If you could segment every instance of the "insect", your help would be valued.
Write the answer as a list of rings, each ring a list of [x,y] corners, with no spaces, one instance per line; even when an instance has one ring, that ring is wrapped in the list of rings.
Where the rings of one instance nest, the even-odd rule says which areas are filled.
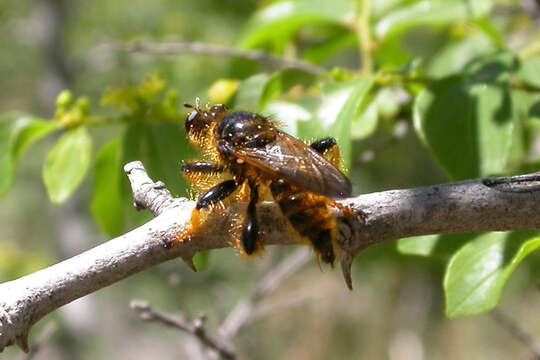
[[[187,117],[185,124],[188,137],[192,143],[202,149],[206,161],[189,162],[182,165],[182,173],[202,194],[198,199],[192,218],[192,222],[199,218],[202,213],[232,196],[249,203],[238,241],[241,252],[249,256],[262,247],[259,241],[259,228],[256,205],[266,197],[271,197],[277,202],[282,212],[302,239],[309,241],[323,262],[333,264],[335,259],[337,227],[336,220],[330,207],[337,206],[331,199],[351,196],[351,182],[338,168],[341,161],[338,147],[334,138],[326,138],[308,145],[278,129],[277,124],[266,117],[255,113],[242,111],[231,112],[226,106],[219,104],[201,109],[198,97],[195,106],[187,104],[185,106],[193,109]]]

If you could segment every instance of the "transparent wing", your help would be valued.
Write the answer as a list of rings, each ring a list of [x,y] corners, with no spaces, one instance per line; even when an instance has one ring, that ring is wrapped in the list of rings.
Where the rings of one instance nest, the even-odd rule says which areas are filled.
[[[278,132],[275,140],[264,147],[256,148],[232,149],[234,154],[245,162],[270,174],[274,174],[309,191],[331,197],[346,197],[351,195],[351,184],[348,178],[320,154],[301,141],[283,132]]]

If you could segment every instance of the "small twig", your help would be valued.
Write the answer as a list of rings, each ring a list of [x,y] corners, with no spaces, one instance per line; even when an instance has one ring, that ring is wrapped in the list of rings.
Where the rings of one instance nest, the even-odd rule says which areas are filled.
[[[535,360],[540,360],[540,342],[536,342],[532,336],[532,335],[527,332],[523,329],[520,326],[516,321],[504,313],[497,309],[494,309],[490,314],[495,321],[504,328],[519,341],[527,347],[531,352]]]
[[[297,290],[291,290],[284,296],[280,298],[260,302],[254,309],[249,319],[252,322],[268,317],[272,315],[281,313],[285,310],[293,307],[297,307],[310,301],[314,301],[328,295],[323,292],[313,290],[309,285],[305,284],[306,285]]]
[[[222,56],[240,58],[265,64],[269,66],[280,68],[291,68],[315,75],[319,75],[328,71],[323,68],[301,60],[278,57],[269,53],[257,50],[242,50],[218,45],[204,44],[196,42],[178,42],[156,43],[149,43],[137,42],[130,44],[115,43],[111,44],[114,48],[132,52],[154,54],[192,54],[208,56]]]
[[[287,278],[308,262],[312,258],[308,248],[301,248],[293,254],[289,256],[284,260],[273,270],[267,273],[257,284],[253,290],[252,294],[248,300],[239,302],[226,318],[220,327],[218,331],[224,338],[229,339],[235,336],[238,332],[248,321],[256,310],[258,304],[260,300],[278,288],[281,283]]]
[[[273,270],[267,273],[256,286],[253,292],[252,298],[257,301],[275,291],[281,284],[285,280],[306,264],[310,260],[313,258],[308,247],[302,247],[286,258]]]
[[[166,188],[164,183],[160,181],[155,182],[150,179],[143,165],[140,161],[134,161],[124,165],[124,171],[130,182],[134,201],[133,206],[139,211],[147,209],[154,217],[162,213],[167,209],[178,205],[178,199],[173,198],[169,190]]]
[[[215,350],[222,358],[232,360],[238,359],[237,355],[227,345],[216,339],[208,335],[205,328],[206,316],[202,315],[198,316],[191,324],[176,316],[166,313],[154,310],[147,302],[134,300],[130,305],[131,309],[138,313],[141,319],[147,321],[154,321],[159,322],[173,328],[179,329],[194,336],[203,344],[209,348]]]

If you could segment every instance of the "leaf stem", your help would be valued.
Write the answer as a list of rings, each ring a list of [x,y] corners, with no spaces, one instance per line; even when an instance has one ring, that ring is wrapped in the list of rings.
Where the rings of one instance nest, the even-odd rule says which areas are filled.
[[[360,0],[358,17],[356,29],[362,55],[362,61],[361,74],[371,74],[373,71],[373,61],[372,54],[373,46],[371,37],[370,24],[370,14],[371,10],[370,5],[370,0]]]

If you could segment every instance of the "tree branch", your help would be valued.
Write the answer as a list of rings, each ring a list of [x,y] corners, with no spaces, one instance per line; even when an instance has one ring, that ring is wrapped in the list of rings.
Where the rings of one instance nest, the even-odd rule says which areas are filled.
[[[28,351],[27,335],[32,325],[48,313],[74,300],[162,262],[179,257],[192,266],[191,259],[196,252],[230,246],[229,228],[232,220],[245,212],[245,204],[233,204],[225,210],[216,210],[202,229],[192,237],[168,249],[163,245],[175,242],[189,223],[194,203],[185,199],[174,199],[161,183],[155,183],[149,178],[140,162],[127,164],[125,170],[131,183],[137,208],[149,208],[156,217],[143,226],[67,260],[16,280],[0,284],[0,349],[16,342],[24,351]],[[359,252],[372,245],[383,241],[418,235],[540,229],[540,173],[515,177],[486,180],[475,180],[423,188],[388,191],[364,195],[338,201],[344,208],[335,211],[339,222],[339,243],[341,250],[338,255],[348,284],[350,286],[350,267],[353,259]],[[295,235],[275,203],[263,203],[257,207],[263,244],[295,245]]]
[[[206,44],[195,42],[179,42],[157,43],[150,43],[136,42],[131,44],[115,43],[111,44],[113,48],[120,49],[125,51],[137,53],[160,54],[192,54],[208,56],[227,57],[234,57],[262,63],[268,66],[280,68],[291,68],[315,75],[319,75],[327,71],[326,69],[301,60],[278,57],[269,53],[257,50],[243,50],[217,45]]]

